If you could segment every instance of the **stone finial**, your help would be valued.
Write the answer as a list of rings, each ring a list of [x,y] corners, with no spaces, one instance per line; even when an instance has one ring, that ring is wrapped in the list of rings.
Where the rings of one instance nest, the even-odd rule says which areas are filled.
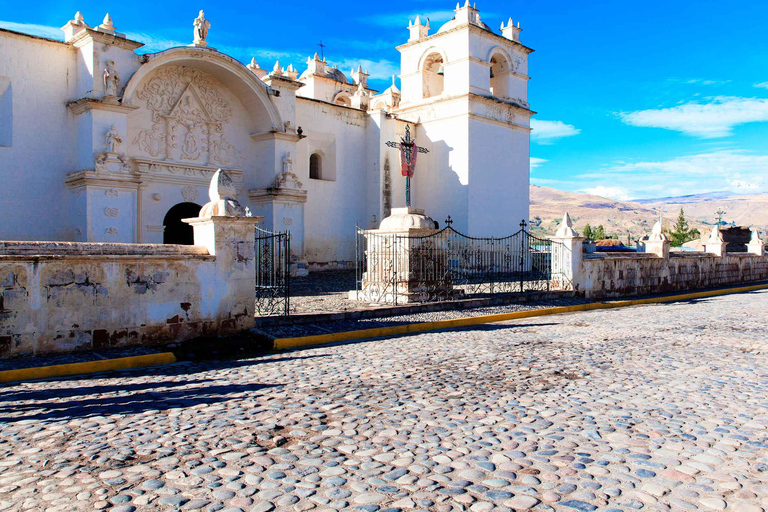
[[[573,224],[568,212],[565,212],[560,228],[556,231],[556,238],[571,238],[578,237],[578,233],[573,229]]]
[[[210,202],[204,205],[199,214],[199,218],[224,217],[245,217],[246,213],[244,209],[235,198],[237,193],[233,181],[225,171],[219,168],[213,176],[209,188],[209,194]]]
[[[115,30],[112,19],[109,13],[107,13],[104,18],[102,24],[98,26],[99,31],[108,32],[114,32]]]
[[[661,220],[658,220],[654,225],[649,238],[649,241],[663,242],[668,240],[667,236],[663,233],[663,226]]]
[[[279,60],[276,62],[270,75],[278,76],[282,76],[283,72],[279,62]]]
[[[723,243],[724,241],[722,234],[718,226],[714,226],[710,234],[709,238],[707,242],[710,243]]]
[[[749,243],[747,246],[749,253],[761,256],[765,255],[765,246],[764,241],[760,238],[759,233],[756,229],[752,229],[751,238]]]
[[[73,23],[80,26],[85,25],[84,21],[84,17],[80,11],[77,11],[74,17],[74,21]]]
[[[292,80],[296,80],[298,76],[299,73],[295,69],[292,64],[289,64],[288,68],[286,69],[284,74],[286,76]]]
[[[219,168],[213,175],[209,188],[209,198],[211,202],[216,202],[225,199],[234,199],[236,195],[236,189],[232,180],[226,172]]]

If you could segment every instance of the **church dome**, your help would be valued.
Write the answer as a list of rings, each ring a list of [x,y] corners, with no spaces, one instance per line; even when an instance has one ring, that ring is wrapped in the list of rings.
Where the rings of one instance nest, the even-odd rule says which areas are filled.
[[[332,67],[327,67],[324,71],[318,72],[313,72],[308,69],[301,74],[300,78],[305,78],[311,75],[324,77],[346,84],[350,83],[346,76],[338,68]]]
[[[434,220],[424,214],[424,210],[413,208],[394,208],[390,216],[384,219],[379,226],[379,231],[387,231],[394,232],[407,231],[411,229],[425,229],[432,230],[436,229],[436,224]]]

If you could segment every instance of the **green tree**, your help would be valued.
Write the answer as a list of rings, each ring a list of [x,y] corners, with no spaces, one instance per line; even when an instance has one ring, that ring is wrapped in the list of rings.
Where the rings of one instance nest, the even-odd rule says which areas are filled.
[[[593,239],[596,240],[602,240],[606,238],[606,234],[603,226],[599,225],[593,232]]]
[[[687,220],[686,220],[683,208],[681,209],[676,222],[673,228],[669,234],[670,236],[670,243],[672,246],[679,247],[686,243],[695,239],[700,236],[699,230],[689,228]]]
[[[593,239],[593,232],[590,225],[587,223],[583,229],[583,236],[588,239]]]

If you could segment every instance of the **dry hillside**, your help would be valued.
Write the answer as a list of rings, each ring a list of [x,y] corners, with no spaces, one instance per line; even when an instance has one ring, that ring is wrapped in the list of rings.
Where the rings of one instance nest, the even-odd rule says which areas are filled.
[[[620,201],[592,195],[566,192],[547,187],[531,186],[530,195],[531,200],[530,217],[534,231],[553,235],[560,223],[565,211],[569,212],[576,228],[580,233],[587,222],[594,228],[602,224],[609,235],[617,233],[623,241],[630,232],[634,238],[649,233],[658,215],[655,209],[662,210],[665,223],[673,224],[682,206],[691,227],[702,229],[711,229],[715,222],[715,213],[720,207],[726,212],[723,219],[729,223],[734,222],[738,225],[757,227],[762,230],[768,229],[768,194],[732,195],[725,193],[636,201]]]

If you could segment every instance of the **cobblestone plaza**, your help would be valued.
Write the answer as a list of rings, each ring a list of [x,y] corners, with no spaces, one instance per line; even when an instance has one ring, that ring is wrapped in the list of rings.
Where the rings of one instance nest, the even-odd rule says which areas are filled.
[[[0,390],[0,510],[63,511],[224,510],[228,511],[391,510],[473,511],[518,510],[562,511],[703,510],[763,511],[768,508],[768,347],[766,331],[768,291],[696,301],[545,317],[456,330],[279,353],[247,360],[176,364],[160,368],[57,381],[8,385]]]

